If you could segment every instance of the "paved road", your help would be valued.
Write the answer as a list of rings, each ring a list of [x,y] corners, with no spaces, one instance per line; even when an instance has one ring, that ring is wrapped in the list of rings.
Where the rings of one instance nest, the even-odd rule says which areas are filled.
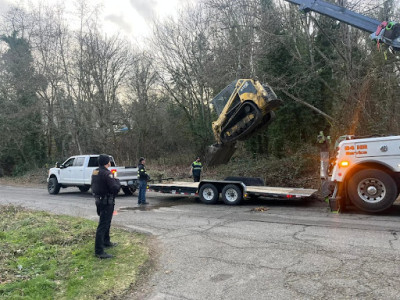
[[[148,193],[149,207],[144,210],[135,208],[136,196],[117,198],[118,215],[114,216],[113,223],[135,230],[152,234],[159,241],[161,253],[157,270],[150,280],[145,298],[153,300],[166,299],[361,299],[399,299],[400,295],[400,205],[396,205],[386,214],[372,215],[354,212],[339,215],[330,213],[325,203],[317,202],[274,201],[262,200],[235,207],[220,205],[203,205],[194,198]],[[71,188],[63,190],[56,196],[48,195],[45,188],[23,188],[0,186],[0,204],[14,203],[30,208],[83,217],[97,220],[92,198],[89,193],[82,194]]]

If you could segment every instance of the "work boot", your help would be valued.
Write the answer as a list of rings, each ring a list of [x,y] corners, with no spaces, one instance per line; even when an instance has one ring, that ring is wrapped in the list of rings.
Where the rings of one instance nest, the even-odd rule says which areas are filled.
[[[102,259],[108,259],[113,257],[113,255],[108,254],[104,252],[105,253],[100,254],[96,254],[96,257]]]
[[[105,244],[104,247],[107,248],[114,247],[118,245],[118,243],[116,243],[110,242],[109,244]]]
[[[148,205],[150,203],[148,202],[143,202],[140,204],[144,205]]]

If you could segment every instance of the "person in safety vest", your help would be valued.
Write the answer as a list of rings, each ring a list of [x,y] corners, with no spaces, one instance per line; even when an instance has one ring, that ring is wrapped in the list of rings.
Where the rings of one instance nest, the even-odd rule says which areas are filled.
[[[198,158],[192,163],[191,168],[191,173],[193,176],[194,182],[199,182],[200,180],[201,173],[202,169],[202,163],[200,161],[200,157],[196,157]]]
[[[91,186],[98,214],[100,218],[96,232],[95,245],[95,256],[102,259],[112,258],[113,256],[105,252],[103,248],[113,247],[118,244],[110,242],[110,229],[115,203],[115,197],[118,193],[120,188],[120,182],[108,168],[111,166],[110,157],[107,155],[103,154],[98,157],[99,167],[92,172],[92,184]]]

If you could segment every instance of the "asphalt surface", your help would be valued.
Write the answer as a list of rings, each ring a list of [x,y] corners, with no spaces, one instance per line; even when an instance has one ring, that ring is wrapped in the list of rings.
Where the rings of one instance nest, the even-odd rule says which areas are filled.
[[[160,254],[155,272],[142,287],[142,298],[154,300],[165,299],[345,299],[400,299],[400,205],[396,204],[387,213],[369,214],[353,211],[343,214],[332,214],[327,205],[317,201],[274,201],[263,199],[232,207],[221,204],[215,205],[203,205],[196,198],[153,193],[149,192],[147,196],[150,205],[145,208],[135,207],[137,196],[121,196],[116,199],[116,207],[118,214],[113,217],[113,226],[122,226],[132,230],[151,234],[158,243]],[[65,214],[98,220],[90,193],[81,193],[75,188],[62,189],[59,195],[49,195],[45,188],[28,188],[0,186],[0,205],[12,204],[38,210],[44,210],[59,214]]]

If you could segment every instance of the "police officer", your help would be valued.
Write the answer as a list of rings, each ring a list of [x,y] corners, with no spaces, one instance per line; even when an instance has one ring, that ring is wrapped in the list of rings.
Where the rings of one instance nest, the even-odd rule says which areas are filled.
[[[200,157],[196,157],[198,158],[192,163],[191,168],[191,172],[193,176],[194,182],[199,182],[200,180],[201,173],[202,169],[202,163],[200,161]]]
[[[148,175],[146,171],[145,166],[146,161],[144,157],[139,158],[138,171],[138,176],[139,188],[138,201],[138,205],[147,205],[146,199],[147,181],[150,180],[150,176]]]
[[[108,168],[111,166],[110,159],[108,155],[103,154],[98,157],[99,167],[92,172],[92,191],[94,196],[97,209],[97,213],[99,216],[99,222],[96,233],[95,244],[95,256],[102,259],[112,258],[113,256],[105,252],[104,248],[116,246],[116,243],[112,243],[110,240],[110,230],[111,222],[114,210],[115,201],[115,197],[118,193],[120,188],[120,183],[118,179],[114,178],[114,176]]]

